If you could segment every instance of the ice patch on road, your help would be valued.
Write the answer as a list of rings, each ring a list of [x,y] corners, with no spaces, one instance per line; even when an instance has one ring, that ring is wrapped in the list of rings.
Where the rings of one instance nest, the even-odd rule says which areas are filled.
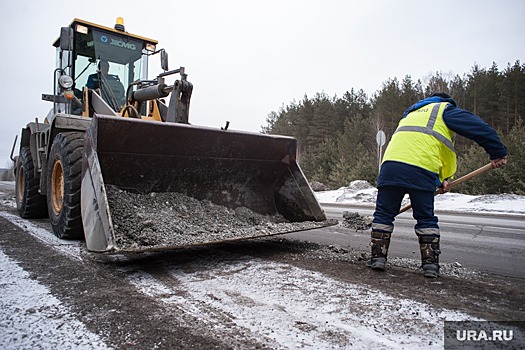
[[[87,330],[83,323],[74,318],[70,311],[56,298],[52,295],[46,287],[31,279],[28,273],[21,268],[0,250],[0,348],[5,350],[16,349],[108,349],[105,343],[95,334]]]
[[[144,272],[128,267],[129,280],[143,293],[176,308],[182,309],[196,317],[223,328],[225,317],[236,327],[250,331],[254,339],[265,339],[270,347],[282,349],[296,348],[323,349],[418,349],[422,348],[439,349],[443,347],[443,322],[476,319],[466,314],[450,310],[435,309],[430,305],[407,299],[390,296],[380,291],[353,284],[347,284],[330,278],[320,273],[278,263],[247,257],[241,261],[204,263],[199,266],[191,265],[199,272],[185,273],[182,267],[173,268],[169,272],[174,281],[168,284]]]

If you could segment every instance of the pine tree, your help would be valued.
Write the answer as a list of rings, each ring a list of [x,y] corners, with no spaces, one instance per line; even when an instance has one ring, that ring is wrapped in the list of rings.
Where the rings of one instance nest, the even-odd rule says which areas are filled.
[[[502,98],[499,102],[503,105],[502,107],[505,123],[505,127],[504,129],[507,133],[514,126],[519,116],[525,115],[525,64],[521,66],[520,61],[516,61],[512,67],[509,63],[503,73],[502,94]]]
[[[341,96],[330,98],[324,93],[316,93],[312,99],[305,95],[301,101],[284,105],[276,112],[269,113],[261,132],[271,134],[295,136],[299,142],[299,160],[307,178],[335,186],[346,186],[351,181],[364,179],[374,184],[377,174],[377,146],[374,138],[378,130],[383,130],[389,140],[406,108],[432,92],[441,91],[448,93],[455,99],[459,107],[477,114],[498,130],[510,153],[509,164],[501,170],[489,172],[462,185],[461,190],[473,194],[505,192],[525,193],[523,170],[525,166],[524,142],[525,128],[521,119],[525,111],[525,66],[517,60],[513,65],[509,63],[502,73],[495,63],[488,70],[475,64],[468,74],[452,76],[449,81],[439,71],[426,79],[425,87],[419,79],[415,83],[408,74],[400,84],[396,77],[385,81],[377,92],[369,99],[362,90],[351,89]],[[479,167],[489,161],[483,149],[467,138],[457,137],[455,146],[458,153],[458,177]]]

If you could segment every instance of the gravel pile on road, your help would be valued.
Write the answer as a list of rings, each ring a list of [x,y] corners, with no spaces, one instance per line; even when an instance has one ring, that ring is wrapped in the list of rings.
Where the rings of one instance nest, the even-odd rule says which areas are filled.
[[[303,252],[298,255],[318,257],[317,259],[330,261],[345,262],[360,264],[364,264],[370,257],[368,253],[337,245],[322,245],[310,242],[292,241],[296,245],[302,248]],[[440,262],[440,273],[442,276],[455,277],[466,279],[478,280],[488,274],[481,271],[463,267],[459,262],[449,263]],[[421,266],[421,261],[418,259],[395,257],[390,257],[387,263],[387,269],[397,267],[418,272],[422,271]]]
[[[352,212],[344,211],[343,214],[343,220],[341,226],[348,228],[354,229],[357,231],[362,231],[370,229],[372,224],[372,216],[364,216],[356,212]]]
[[[147,249],[167,247],[179,247],[230,240],[265,236],[328,226],[337,224],[337,220],[328,220],[320,222],[307,221],[303,222],[290,222],[280,215],[262,215],[244,207],[233,209],[215,204],[208,200],[198,200],[183,194],[174,192],[141,194],[128,192],[114,186],[108,185],[106,189],[112,220],[114,226],[117,246],[122,249]]]
[[[465,268],[458,262],[450,263],[446,263],[440,262],[440,274],[445,276],[449,276],[458,277],[466,279],[476,279],[484,276],[487,274],[480,271]],[[396,257],[394,258],[389,258],[389,262],[391,265],[410,269],[415,270],[421,270],[421,261],[416,259],[402,258]]]

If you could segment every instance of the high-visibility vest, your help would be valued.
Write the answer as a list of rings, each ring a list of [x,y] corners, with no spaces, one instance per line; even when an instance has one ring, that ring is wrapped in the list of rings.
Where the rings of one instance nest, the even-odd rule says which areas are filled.
[[[400,122],[384,154],[383,161],[396,161],[420,167],[438,175],[440,182],[453,176],[456,171],[456,156],[453,139],[454,133],[446,125],[443,119],[443,113],[448,104],[445,102],[441,103],[431,103],[411,112],[404,118]]]

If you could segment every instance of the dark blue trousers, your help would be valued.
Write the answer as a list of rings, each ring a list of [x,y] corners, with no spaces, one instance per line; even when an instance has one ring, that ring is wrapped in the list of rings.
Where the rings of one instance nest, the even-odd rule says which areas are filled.
[[[408,192],[412,206],[413,216],[417,223],[414,229],[439,228],[438,223],[438,219],[434,214],[434,191],[415,190],[410,188],[394,186],[383,186],[378,189],[378,193],[376,203],[376,210],[375,208],[373,223],[386,225],[393,227],[395,218],[399,213],[404,195]]]

